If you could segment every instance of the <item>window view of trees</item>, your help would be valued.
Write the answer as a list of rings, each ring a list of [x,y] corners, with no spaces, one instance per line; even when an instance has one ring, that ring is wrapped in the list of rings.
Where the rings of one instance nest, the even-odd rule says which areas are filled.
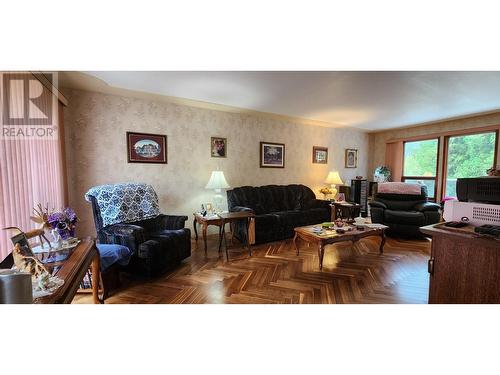
[[[404,158],[403,181],[411,183],[420,183],[427,186],[428,196],[433,199],[435,194],[436,175],[438,151],[438,139],[430,139],[432,140],[427,140],[411,142],[406,142],[404,146]]]
[[[436,139],[422,141],[408,142],[405,143],[404,152],[404,176],[425,176],[429,177],[436,176],[438,140]]]
[[[485,176],[487,170],[493,166],[495,150],[496,132],[485,133],[461,136],[453,136],[448,139],[448,155],[446,189],[446,196],[456,197],[456,179],[459,178]]]

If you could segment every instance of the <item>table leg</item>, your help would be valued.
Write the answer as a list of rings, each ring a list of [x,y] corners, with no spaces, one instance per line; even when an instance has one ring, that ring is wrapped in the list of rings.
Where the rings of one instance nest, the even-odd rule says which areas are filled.
[[[247,218],[247,230],[246,234],[248,250],[249,251],[249,255],[252,256],[252,251],[250,245],[250,241],[249,234],[250,228],[251,218]]]
[[[380,254],[384,253],[383,252],[383,250],[386,240],[385,229],[382,229],[381,232],[380,237],[381,235],[381,242],[379,250]]]
[[[91,267],[92,271],[92,290],[93,300],[94,304],[98,304],[103,303],[105,302],[99,298],[100,273],[100,257],[98,252],[96,250],[96,254],[93,259]]]
[[[225,248],[226,254],[226,260],[229,261],[228,249],[227,242],[225,234],[225,222],[223,222],[222,227],[222,235],[224,239]]]
[[[219,240],[218,253],[222,252],[221,251],[222,241],[223,229],[223,225],[222,223],[219,227]]]
[[[324,246],[322,242],[321,241],[318,245],[318,249],[319,263],[319,267],[321,271],[323,266]]]
[[[204,244],[204,250],[206,256],[207,254],[207,224],[203,223],[202,226],[202,233]]]
[[[196,241],[198,240],[197,225],[196,217],[193,221],[193,227],[195,235],[195,239]]]
[[[294,238],[293,239],[293,244],[295,248],[296,252],[296,255],[299,255],[299,249],[297,245],[297,241],[298,235],[296,231]]]

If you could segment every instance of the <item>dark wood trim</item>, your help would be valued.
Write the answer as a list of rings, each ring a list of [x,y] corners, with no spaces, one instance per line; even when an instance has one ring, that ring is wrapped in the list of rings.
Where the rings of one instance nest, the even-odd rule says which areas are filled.
[[[157,164],[168,164],[168,142],[167,135],[161,134],[146,133],[140,132],[135,132],[127,131],[126,134],[127,156],[128,163],[134,163]],[[157,161],[135,160],[131,160],[130,155],[130,149],[131,147],[129,135],[143,135],[148,136],[163,137],[163,142],[165,161]]]
[[[312,155],[312,163],[317,164],[328,164],[328,149],[327,147],[317,146],[313,146]],[[315,157],[316,155],[316,151],[325,151],[326,153],[326,160],[320,162],[316,161]]]
[[[268,142],[263,141],[265,142],[260,142],[259,152],[260,158],[260,168],[285,168],[285,160],[286,162],[285,155],[285,144],[282,143]],[[263,145],[271,145],[282,146],[283,148],[283,166],[279,166],[263,165],[263,156],[262,158],[263,150]]]
[[[65,206],[69,206],[69,192],[68,179],[67,160],[65,138],[64,115],[64,109],[63,105],[60,101],[58,104],[58,122],[60,146],[61,167],[63,190],[63,202]]]

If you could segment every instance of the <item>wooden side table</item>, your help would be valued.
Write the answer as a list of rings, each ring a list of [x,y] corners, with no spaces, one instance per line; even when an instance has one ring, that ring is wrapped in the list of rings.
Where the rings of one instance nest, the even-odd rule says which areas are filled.
[[[349,222],[353,222],[355,217],[357,217],[360,213],[361,207],[362,206],[356,203],[346,202],[333,202],[330,204],[331,210],[331,221],[333,222],[338,218],[345,219]]]
[[[203,216],[197,212],[192,215],[194,216],[193,225],[194,230],[195,234],[195,238],[196,242],[198,239],[197,224],[199,224],[202,228],[202,235],[204,243],[204,250],[206,256],[207,254],[207,229],[209,225],[214,225],[219,227],[219,237],[221,236],[221,232],[223,224],[223,220],[219,216],[215,215],[207,216]]]
[[[247,231],[246,235],[247,239],[247,246],[250,257],[252,254],[251,249],[251,245],[254,241],[253,237],[254,233],[254,226],[255,214],[252,212],[245,212],[232,212],[222,213],[218,214],[222,221],[222,227],[220,232],[219,247],[219,252],[222,244],[222,239],[224,239],[226,256],[227,261],[229,261],[228,249],[225,234],[225,224],[228,223],[232,224],[236,221],[246,219],[247,223],[246,229]]]

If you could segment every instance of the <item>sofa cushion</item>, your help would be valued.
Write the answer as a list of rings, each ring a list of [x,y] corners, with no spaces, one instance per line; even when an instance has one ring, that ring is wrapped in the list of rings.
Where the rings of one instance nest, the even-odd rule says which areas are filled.
[[[406,225],[412,225],[421,226],[425,225],[425,216],[423,213],[415,211],[401,211],[386,209],[384,212],[384,216],[385,222],[390,223],[394,223]]]

